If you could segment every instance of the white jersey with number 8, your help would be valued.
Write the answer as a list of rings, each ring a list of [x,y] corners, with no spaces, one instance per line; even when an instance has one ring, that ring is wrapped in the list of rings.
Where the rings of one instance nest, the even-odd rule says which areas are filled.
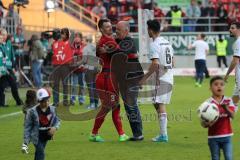
[[[162,37],[157,37],[152,43],[151,41],[150,48],[149,58],[150,60],[154,59],[158,59],[160,64],[160,65],[164,66],[165,69],[167,69],[167,71],[165,74],[161,75],[159,75],[159,79],[162,81],[169,82],[167,83],[173,84],[173,68],[172,70],[173,64],[173,51],[174,53],[172,46],[169,42],[169,41],[165,39]],[[161,74],[161,71],[160,72]]]

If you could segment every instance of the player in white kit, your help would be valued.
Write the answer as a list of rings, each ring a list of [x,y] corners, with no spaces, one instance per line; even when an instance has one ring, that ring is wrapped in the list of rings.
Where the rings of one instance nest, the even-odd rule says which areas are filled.
[[[152,62],[149,68],[149,72],[147,73],[146,74],[140,83],[141,85],[145,81],[146,81],[148,77],[154,73],[155,73],[156,79],[155,90],[153,94],[153,104],[155,107],[158,114],[158,117],[160,125],[160,135],[159,135],[152,139],[155,142],[168,142],[167,127],[167,118],[166,105],[170,103],[171,95],[172,95],[173,81],[173,49],[169,41],[160,36],[160,25],[158,21],[156,20],[149,20],[147,21],[148,29],[148,33],[149,35],[153,40],[150,45],[150,49],[149,58]]]
[[[236,106],[237,106],[238,102],[239,102],[240,90],[240,22],[233,22],[230,27],[230,35],[231,37],[235,37],[236,39],[235,43],[233,45],[233,58],[225,77],[224,78],[224,79],[226,82],[228,78],[230,73],[235,69],[235,87],[232,99]]]

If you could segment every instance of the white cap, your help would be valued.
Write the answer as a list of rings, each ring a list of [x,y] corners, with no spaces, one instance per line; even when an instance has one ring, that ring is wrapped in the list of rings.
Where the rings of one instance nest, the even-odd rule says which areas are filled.
[[[50,94],[47,89],[43,88],[42,88],[38,90],[37,93],[37,99],[38,101],[42,101],[42,100],[50,97]]]

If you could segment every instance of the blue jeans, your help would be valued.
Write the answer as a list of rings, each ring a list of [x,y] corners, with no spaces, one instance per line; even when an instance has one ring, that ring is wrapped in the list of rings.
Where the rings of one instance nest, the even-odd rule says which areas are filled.
[[[201,84],[203,80],[204,75],[206,68],[206,61],[203,59],[198,59],[196,60],[195,61],[196,76],[196,82],[200,83]]]
[[[45,158],[45,149],[47,142],[48,141],[43,141],[39,140],[37,145],[35,145],[35,156],[34,160],[44,160]]]
[[[231,137],[229,136],[230,137],[216,138],[210,138],[208,139],[208,143],[211,153],[212,160],[220,160],[220,149],[222,149],[224,154],[225,160],[230,160],[234,159],[232,157],[232,148]]]
[[[32,61],[32,73],[35,85],[37,88],[41,88],[42,86],[42,76],[41,72],[42,62],[37,61],[39,60],[36,60]]]
[[[74,102],[76,98],[74,97],[78,96],[78,99],[80,103],[84,103],[85,102],[84,93],[84,81],[85,73],[81,72],[79,73],[73,73],[72,76],[72,92],[71,101]],[[79,93],[78,91],[79,88]]]

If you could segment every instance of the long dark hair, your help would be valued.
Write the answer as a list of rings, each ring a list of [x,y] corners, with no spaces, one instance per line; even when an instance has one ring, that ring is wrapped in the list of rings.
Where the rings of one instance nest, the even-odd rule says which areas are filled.
[[[28,106],[32,106],[37,104],[37,102],[36,91],[34,90],[28,90],[26,94],[26,98],[25,105]]]

